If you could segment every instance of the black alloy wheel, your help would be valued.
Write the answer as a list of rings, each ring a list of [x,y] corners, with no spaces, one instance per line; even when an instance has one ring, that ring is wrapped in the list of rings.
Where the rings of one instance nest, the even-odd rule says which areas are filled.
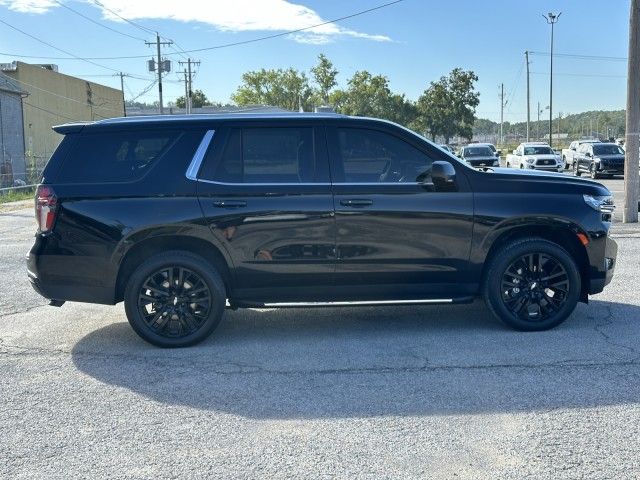
[[[573,312],[580,297],[581,289],[581,276],[575,260],[563,247],[548,240],[540,238],[519,239],[505,245],[489,259],[483,287],[483,294],[485,302],[494,315],[512,328],[525,331],[537,331],[552,328],[561,323]]]
[[[502,300],[506,308],[515,316],[526,321],[540,322],[548,319],[551,315],[560,310],[566,301],[569,287],[569,277],[567,271],[557,259],[545,253],[537,252],[523,255],[518,258],[508,266],[503,275],[501,284]]]
[[[138,310],[151,330],[162,336],[173,338],[185,337],[195,332],[204,324],[211,308],[212,301],[211,292],[203,279],[196,273],[186,268],[179,266],[168,266],[156,271],[147,277],[139,291],[138,300]]]
[[[226,301],[226,294],[224,282],[214,266],[200,256],[186,251],[167,251],[149,258],[136,269],[128,280],[125,292],[125,308],[129,322],[137,334],[148,342],[161,347],[182,347],[195,344],[207,338],[221,321]]]

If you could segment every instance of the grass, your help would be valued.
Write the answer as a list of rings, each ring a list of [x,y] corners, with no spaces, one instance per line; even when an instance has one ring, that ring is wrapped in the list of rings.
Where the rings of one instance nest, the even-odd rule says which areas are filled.
[[[34,193],[32,189],[22,189],[18,190],[14,190],[2,193],[0,193],[0,204],[24,200],[32,200],[34,197]]]

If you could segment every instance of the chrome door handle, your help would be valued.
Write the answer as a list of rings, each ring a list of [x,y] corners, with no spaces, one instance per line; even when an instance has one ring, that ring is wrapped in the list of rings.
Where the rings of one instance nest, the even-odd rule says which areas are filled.
[[[213,202],[213,206],[220,208],[239,208],[246,207],[247,203],[246,201],[240,200],[236,201],[232,200],[229,200],[225,201],[217,201]]]
[[[341,200],[340,203],[342,206],[353,207],[362,207],[371,206],[373,203],[373,201],[369,199],[349,199],[345,200]]]

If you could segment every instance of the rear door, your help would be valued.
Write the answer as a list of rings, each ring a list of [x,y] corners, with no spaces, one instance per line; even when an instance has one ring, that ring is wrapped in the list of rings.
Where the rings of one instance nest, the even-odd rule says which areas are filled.
[[[326,147],[323,128],[314,124],[262,122],[255,124],[237,124],[216,130],[198,176],[198,195],[204,214],[213,234],[226,248],[234,264],[235,298],[268,301],[317,299],[330,290],[335,267],[335,225]]]
[[[467,168],[457,164],[457,185],[454,191],[438,191],[429,179],[433,160],[445,160],[457,163],[435,148],[420,144],[399,129],[337,127],[328,129],[329,147],[334,184],[334,200],[337,230],[337,252],[336,285],[338,290],[359,298],[416,299],[434,297],[441,298],[466,295],[474,291],[475,286],[469,284],[467,275],[473,224],[473,197],[463,172]]]

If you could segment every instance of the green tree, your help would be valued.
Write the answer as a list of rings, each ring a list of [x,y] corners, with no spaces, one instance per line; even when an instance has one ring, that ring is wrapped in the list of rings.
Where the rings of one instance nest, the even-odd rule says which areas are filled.
[[[231,98],[238,106],[259,105],[275,106],[294,111],[301,105],[305,111],[312,108],[312,91],[306,73],[290,68],[285,70],[281,69],[265,69],[247,72],[242,76],[242,83]]]
[[[416,123],[425,130],[434,138],[439,135],[443,136],[447,144],[453,135],[458,135],[468,139],[472,137],[475,118],[475,109],[479,103],[479,93],[475,91],[475,82],[479,79],[473,71],[463,71],[460,67],[451,71],[449,75],[431,83],[418,100],[418,118]]]
[[[199,107],[214,105],[209,100],[202,90],[197,89],[192,92],[192,107],[195,108],[201,108]],[[176,106],[179,108],[186,108],[186,103],[185,96],[181,96],[176,99]]]
[[[318,64],[312,68],[311,71],[313,78],[318,87],[317,95],[319,101],[325,105],[329,104],[329,96],[331,89],[337,85],[337,78],[338,70],[334,68],[333,63],[323,54],[318,55]]]
[[[338,112],[350,115],[383,118],[408,126],[414,121],[417,112],[414,104],[403,95],[392,93],[389,87],[389,80],[383,75],[373,75],[367,71],[357,71],[348,82],[348,88],[344,90],[335,90],[330,96],[330,102]]]

